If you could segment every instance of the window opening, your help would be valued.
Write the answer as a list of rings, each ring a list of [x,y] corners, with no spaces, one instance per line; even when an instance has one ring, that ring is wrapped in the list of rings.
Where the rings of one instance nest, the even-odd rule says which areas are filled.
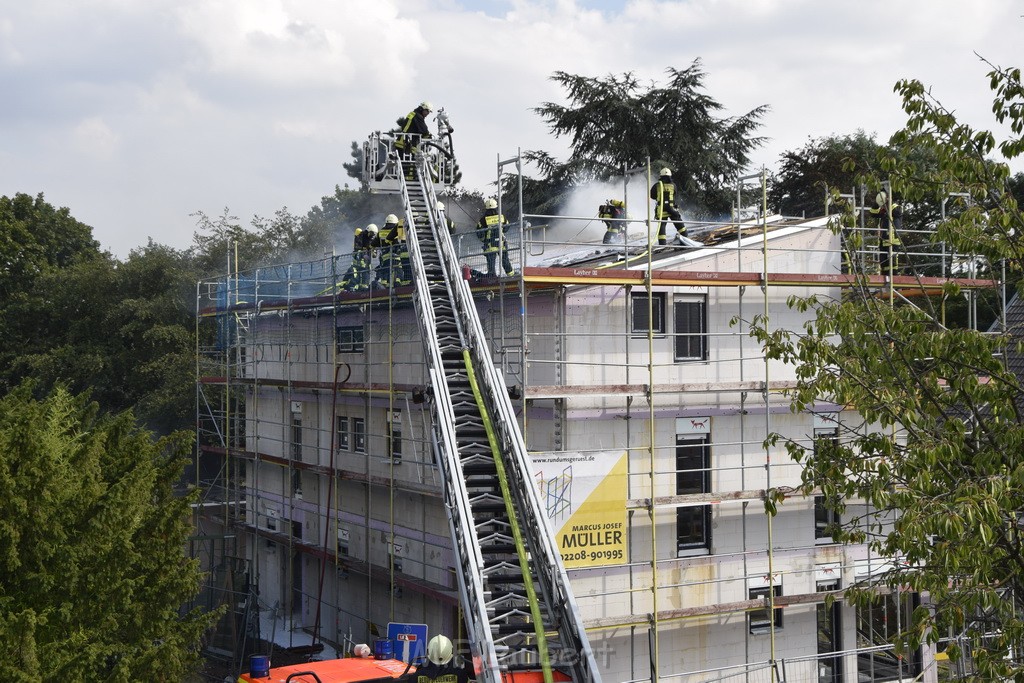
[[[347,451],[349,448],[349,418],[346,416],[336,416],[336,435],[335,439],[336,443],[336,449],[340,451]]]
[[[632,335],[637,336],[647,336],[649,329],[656,335],[665,335],[665,304],[666,296],[664,292],[652,292],[650,319],[649,321],[648,296],[646,292],[635,292],[631,294],[632,316]]]
[[[340,326],[336,328],[336,344],[338,353],[361,353],[364,349],[364,329],[361,324],[356,326]]]
[[[353,451],[359,453],[366,453],[366,443],[365,418],[352,418],[352,443]]]
[[[706,295],[696,299],[691,298],[677,299],[673,302],[674,348],[674,360],[679,361],[708,360],[708,347],[707,340],[708,328]]]
[[[782,629],[783,623],[783,609],[778,607],[771,611],[767,606],[752,611],[748,614],[749,630],[750,634],[764,634],[769,632],[774,624],[774,630],[778,631]],[[767,599],[771,592],[776,597],[782,596],[782,585],[777,583],[770,587],[766,586],[758,587],[748,589],[748,597],[752,600],[756,599],[764,601],[767,605]]]
[[[676,435],[676,493],[680,495],[709,493],[711,489],[710,462],[711,453],[709,435]],[[681,506],[677,508],[677,553],[684,553],[697,549],[705,549],[709,551],[711,546],[711,504]]]

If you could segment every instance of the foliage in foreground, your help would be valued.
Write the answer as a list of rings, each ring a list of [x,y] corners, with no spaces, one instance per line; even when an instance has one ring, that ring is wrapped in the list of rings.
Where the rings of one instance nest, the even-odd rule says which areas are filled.
[[[1018,337],[968,329],[947,329],[939,323],[938,302],[913,296],[914,305],[867,285],[852,289],[840,300],[792,298],[792,306],[818,313],[800,334],[772,329],[770,320],[760,319],[754,332],[765,344],[770,356],[796,364],[799,384],[792,401],[793,410],[806,410],[823,401],[838,403],[860,416],[860,423],[843,425],[839,441],[812,448],[794,441],[786,444],[791,456],[805,464],[804,481],[808,493],[817,488],[839,512],[853,512],[853,503],[867,502],[869,513],[844,516],[842,529],[832,530],[836,539],[869,543],[875,552],[894,560],[892,568],[876,580],[892,589],[913,590],[927,597],[897,641],[904,648],[950,635],[960,636],[948,650],[951,658],[970,658],[977,680],[1024,679],[1024,663],[1017,654],[1024,639],[1024,433],[1024,394],[1020,378],[1007,368],[1006,360],[1024,352]],[[990,76],[997,122],[1008,124],[1013,136],[997,144],[994,134],[964,125],[916,80],[896,84],[909,120],[879,160],[887,177],[867,178],[877,186],[885,179],[909,202],[938,202],[954,193],[970,194],[965,210],[937,225],[931,239],[963,254],[975,254],[980,272],[999,272],[1004,264],[1011,278],[1020,273],[1024,257],[1024,223],[1014,195],[1007,161],[1024,152],[1024,97],[1018,69],[992,68]],[[873,588],[869,586],[852,592],[854,601],[869,601]],[[937,160],[933,167],[916,163],[923,148]],[[960,298],[960,288],[950,283],[943,295]]]
[[[171,487],[179,478],[189,446],[186,434],[154,441],[151,434],[138,428],[131,413],[99,417],[96,405],[59,388],[44,400],[34,400],[27,384],[0,398],[0,668],[6,679],[20,681],[63,680],[103,681],[182,680],[198,663],[199,639],[210,618],[196,613],[180,614],[181,606],[195,596],[199,586],[199,566],[183,554],[190,531],[190,498],[175,498]]]

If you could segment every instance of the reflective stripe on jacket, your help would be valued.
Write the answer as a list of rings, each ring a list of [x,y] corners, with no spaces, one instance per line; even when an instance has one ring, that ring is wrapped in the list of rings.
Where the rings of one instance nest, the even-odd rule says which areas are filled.
[[[479,221],[476,233],[483,245],[483,252],[490,252],[497,251],[499,247],[500,237],[500,232],[502,228],[507,229],[508,222],[503,215],[498,214],[496,209],[488,209],[483,217]]]
[[[663,177],[651,188],[650,196],[656,203],[655,214],[655,218],[660,220],[669,215],[669,208],[675,208],[675,188],[674,183]]]

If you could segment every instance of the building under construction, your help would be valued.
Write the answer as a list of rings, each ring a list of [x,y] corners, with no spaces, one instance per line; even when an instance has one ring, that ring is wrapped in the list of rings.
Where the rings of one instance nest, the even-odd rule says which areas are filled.
[[[767,358],[749,327],[757,317],[774,329],[801,329],[813,314],[786,305],[791,295],[837,297],[853,283],[898,295],[902,287],[937,294],[947,279],[871,274],[878,251],[848,249],[853,231],[838,231],[829,217],[789,219],[758,210],[744,220],[738,207],[763,205],[763,177],[749,178],[737,190],[737,217],[728,223],[689,226],[699,247],[651,246],[651,222],[625,218],[622,243],[558,240],[555,225],[572,225],[573,217],[514,215],[504,236],[515,275],[481,278],[486,258],[470,231],[449,234],[436,200],[453,175],[444,149],[404,162],[392,160],[391,140],[376,135],[363,151],[370,187],[402,196],[405,228],[405,285],[348,291],[352,253],[227,275],[198,284],[198,427],[207,497],[199,508],[197,550],[211,572],[211,595],[231,607],[209,647],[237,664],[255,639],[338,656],[387,632],[388,624],[422,624],[463,644],[480,664],[479,680],[497,681],[499,672],[534,670],[562,673],[577,681],[904,681],[941,679],[934,648],[898,655],[888,643],[920,601],[915,594],[885,593],[869,608],[845,604],[840,591],[886,570],[889,559],[871,556],[866,546],[836,545],[827,533],[836,516],[817,497],[800,493],[800,467],[766,437],[774,433],[812,445],[859,421],[834,403],[793,414],[786,392],[796,385],[793,367]],[[906,254],[943,264],[942,273],[957,273],[957,254]],[[768,491],[788,492],[775,517],[765,513]],[[498,162],[499,181],[518,173],[518,159]],[[996,286],[990,281],[959,278],[964,290]],[[864,512],[851,500],[847,514]]]

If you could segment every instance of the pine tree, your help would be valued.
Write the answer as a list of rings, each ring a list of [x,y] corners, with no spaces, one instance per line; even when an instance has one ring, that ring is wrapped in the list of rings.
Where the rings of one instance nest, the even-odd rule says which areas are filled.
[[[43,400],[32,399],[30,386],[24,384],[0,400],[0,670],[11,680],[71,680],[96,681],[181,680],[197,666],[199,639],[210,618],[195,612],[182,614],[180,610],[197,593],[200,573],[196,561],[187,558],[184,551],[190,533],[190,497],[175,497],[172,486],[181,475],[189,441],[185,433],[154,441],[151,434],[138,428],[131,413],[100,417],[97,406],[60,388]]]
[[[596,78],[557,72],[551,78],[566,89],[569,105],[547,102],[536,109],[555,135],[569,137],[571,152],[566,162],[559,162],[544,153],[532,152],[526,155],[540,167],[550,192],[563,192],[573,185],[595,179],[603,180],[621,174],[623,170],[643,166],[649,158],[656,168],[666,164],[671,168],[684,205],[697,212],[719,214],[730,210],[730,186],[749,164],[749,153],[763,143],[764,138],[752,137],[768,107],[760,106],[741,116],[720,118],[716,115],[725,107],[704,92],[705,73],[698,58],[686,69],[667,68],[668,82],[664,85],[641,83],[633,73]]]

